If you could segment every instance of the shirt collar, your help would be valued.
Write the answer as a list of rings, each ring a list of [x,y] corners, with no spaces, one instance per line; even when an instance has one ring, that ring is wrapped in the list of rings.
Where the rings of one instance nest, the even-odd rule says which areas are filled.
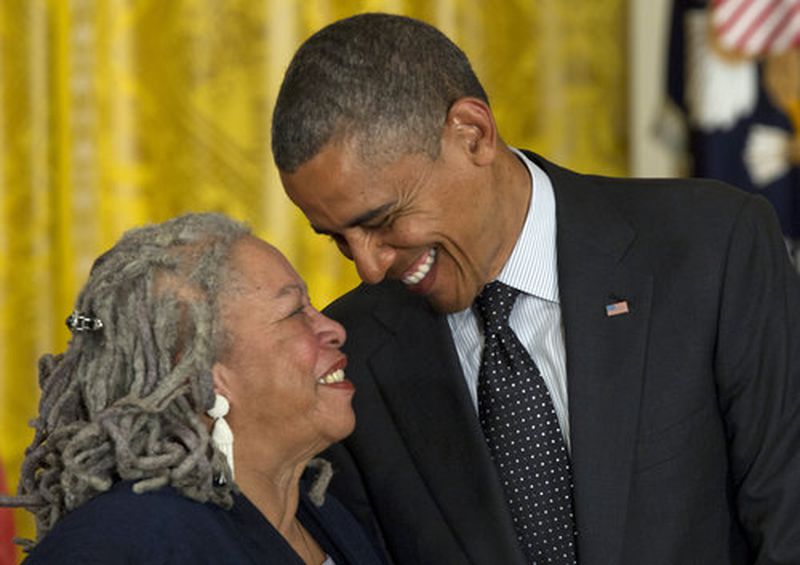
[[[551,181],[543,170],[515,148],[509,148],[517,155],[529,171],[531,179],[531,195],[529,207],[524,225],[513,250],[497,279],[498,280],[523,292],[559,304],[559,294],[557,272],[555,200]]]

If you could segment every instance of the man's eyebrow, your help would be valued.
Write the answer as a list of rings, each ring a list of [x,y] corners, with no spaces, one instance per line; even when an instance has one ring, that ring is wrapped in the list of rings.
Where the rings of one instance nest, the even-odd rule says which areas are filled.
[[[365,224],[373,219],[382,215],[394,207],[396,203],[394,201],[387,203],[359,215],[347,222],[344,226],[346,228],[350,228]],[[311,227],[315,233],[323,235],[333,235],[334,232],[315,226],[312,222]]]

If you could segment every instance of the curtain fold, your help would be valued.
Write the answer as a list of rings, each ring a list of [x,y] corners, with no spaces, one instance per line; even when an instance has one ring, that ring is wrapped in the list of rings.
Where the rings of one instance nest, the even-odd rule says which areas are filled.
[[[287,62],[303,38],[332,20],[363,11],[389,11],[421,18],[441,28],[466,50],[488,92],[505,142],[537,151],[577,170],[621,174],[626,173],[625,0],[528,1],[406,0],[338,1],[330,0],[6,0],[0,4],[0,459],[13,491],[23,453],[32,436],[26,422],[37,412],[36,361],[42,353],[63,350],[69,336],[63,323],[94,259],[128,228],[190,211],[218,210],[251,223],[256,233],[281,248],[307,281],[315,304],[322,306],[358,282],[354,271],[329,242],[311,232],[306,221],[284,196],[270,155],[269,134],[271,109]],[[34,536],[31,520],[20,511],[14,516],[19,535]]]

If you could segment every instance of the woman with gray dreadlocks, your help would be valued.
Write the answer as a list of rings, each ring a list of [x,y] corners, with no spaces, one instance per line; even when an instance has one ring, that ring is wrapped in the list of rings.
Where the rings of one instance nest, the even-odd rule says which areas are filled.
[[[2,499],[1,504],[27,507],[37,518],[37,541],[28,543],[28,563],[162,563],[379,564],[385,561],[353,519],[325,490],[331,467],[313,456],[350,433],[355,423],[351,403],[354,388],[344,377],[346,359],[339,349],[346,337],[342,327],[311,307],[304,283],[278,250],[251,235],[244,226],[218,214],[192,214],[127,232],[116,245],[97,260],[67,322],[73,336],[65,353],[41,357],[39,368],[41,398],[34,439],[23,462],[18,497]]]

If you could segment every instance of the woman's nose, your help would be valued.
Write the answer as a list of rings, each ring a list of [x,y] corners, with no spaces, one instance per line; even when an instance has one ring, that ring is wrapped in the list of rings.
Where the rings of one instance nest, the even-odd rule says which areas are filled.
[[[330,318],[319,312],[319,333],[322,343],[330,347],[339,348],[346,342],[346,331],[340,323]]]

